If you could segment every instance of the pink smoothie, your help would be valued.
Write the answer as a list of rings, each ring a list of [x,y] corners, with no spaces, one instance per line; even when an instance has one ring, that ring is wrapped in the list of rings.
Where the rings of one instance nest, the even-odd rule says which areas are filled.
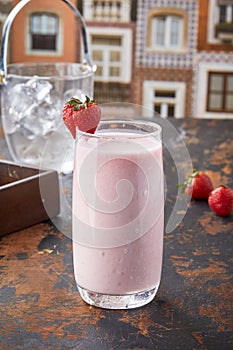
[[[80,138],[75,147],[75,162],[73,182],[73,244],[74,272],[77,285],[92,292],[117,295],[131,294],[153,289],[159,286],[161,273],[163,244],[164,200],[164,194],[162,151],[161,142],[150,136],[143,135],[130,133],[101,134],[107,136],[104,140],[94,136],[90,139],[84,136]]]

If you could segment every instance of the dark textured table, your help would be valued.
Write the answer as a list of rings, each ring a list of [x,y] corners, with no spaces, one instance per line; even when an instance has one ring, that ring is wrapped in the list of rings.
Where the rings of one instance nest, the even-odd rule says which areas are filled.
[[[233,348],[233,324],[232,317],[233,295],[232,272],[233,260],[232,251],[233,241],[232,237],[233,225],[232,215],[226,218],[216,216],[209,208],[206,202],[196,202],[192,201],[186,214],[180,225],[171,233],[164,235],[164,260],[161,284],[155,300],[144,307],[134,310],[118,311],[104,310],[89,306],[82,301],[76,289],[73,274],[71,241],[49,221],[44,222],[18,232],[13,233],[1,238],[0,249],[1,278],[0,283],[0,349],[22,349],[26,350],[39,349],[101,349],[105,350],[116,349],[149,349],[180,350],[197,349],[224,350]],[[232,172],[233,144],[232,136],[233,128],[233,120],[197,120],[185,119],[172,122],[183,136],[195,168],[205,169],[212,178],[215,186],[223,183],[233,187]],[[165,169],[169,194],[167,203],[176,196],[176,178],[173,174],[174,168],[169,165],[169,156],[165,152]],[[7,152],[4,148],[4,140],[0,141],[0,158],[7,158]]]

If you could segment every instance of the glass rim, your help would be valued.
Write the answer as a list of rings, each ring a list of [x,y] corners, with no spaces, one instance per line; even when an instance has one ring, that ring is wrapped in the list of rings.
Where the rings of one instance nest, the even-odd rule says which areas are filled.
[[[145,126],[143,133],[138,133],[132,132],[132,134],[128,133],[126,138],[125,139],[127,140],[147,138],[149,136],[157,136],[161,135],[162,129],[162,127],[157,123],[152,120],[150,121],[147,119],[136,119],[132,120],[128,119],[107,119],[105,120],[101,120],[99,124],[99,126],[104,125],[111,124],[114,126],[118,124],[124,125],[127,124],[133,126]],[[95,139],[118,140],[119,140],[118,136],[113,134],[112,135],[108,134],[100,133],[102,134],[95,133],[91,134],[80,130],[76,127],[76,141],[79,136],[83,136]],[[136,127],[133,129],[134,128],[129,129],[125,128],[125,130],[130,130],[135,131],[140,129]],[[113,130],[118,128],[113,127],[112,129],[110,128],[107,130]],[[97,132],[100,131],[97,127]],[[101,129],[104,130],[106,129]]]
[[[93,71],[93,67],[90,65],[86,63],[74,62],[21,62],[17,63],[11,63],[7,65],[7,81],[9,78],[20,79],[27,79],[36,78],[44,80],[50,80],[54,79],[59,80],[59,79],[63,80],[65,78],[70,80],[74,80],[78,78],[84,78],[93,76],[94,72]],[[27,69],[28,68],[45,68],[48,66],[58,66],[62,67],[68,66],[82,68],[83,70],[84,71],[80,70],[76,76],[73,72],[73,74],[54,75],[50,74],[46,75],[32,74],[22,74],[13,72],[10,72],[11,68],[17,68],[15,69],[23,68]]]

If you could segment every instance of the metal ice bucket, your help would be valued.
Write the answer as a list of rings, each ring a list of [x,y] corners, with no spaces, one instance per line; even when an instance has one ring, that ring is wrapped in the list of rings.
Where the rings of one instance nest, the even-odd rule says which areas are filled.
[[[67,0],[62,0],[75,14],[80,23],[84,54],[84,59],[82,63],[20,63],[7,65],[7,53],[9,33],[13,20],[18,13],[30,0],[21,0],[13,9],[8,16],[3,27],[2,38],[0,70],[2,124],[7,144],[12,158],[18,163],[23,163],[55,169],[61,172],[68,172],[72,170],[72,156],[67,156],[69,150],[72,146],[73,141],[62,121],[62,108],[66,100],[73,96],[77,97],[81,99],[86,95],[93,97],[94,67],[91,63],[89,56],[85,23],[78,9],[71,3]]]

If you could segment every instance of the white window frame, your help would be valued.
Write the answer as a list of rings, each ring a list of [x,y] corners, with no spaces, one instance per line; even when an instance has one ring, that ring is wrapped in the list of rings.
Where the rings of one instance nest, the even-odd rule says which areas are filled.
[[[116,46],[116,49],[120,51],[121,56],[120,65],[120,73],[119,77],[112,77],[107,74],[108,69],[109,65],[107,60],[103,65],[105,70],[104,76],[100,77],[95,75],[95,81],[104,82],[111,82],[128,83],[131,81],[132,49],[132,33],[131,29],[127,28],[118,28],[96,27],[88,27],[87,34],[88,32],[88,39],[90,50],[91,57],[93,49],[98,49],[98,50],[102,49],[104,58],[107,59],[107,55],[103,53],[114,47],[109,45],[106,46],[106,47],[92,44],[92,36],[96,35],[105,37],[109,36],[110,37],[121,37],[122,42],[122,46]],[[93,63],[98,66],[98,62],[94,62],[92,58]]]
[[[227,72],[232,73],[232,63],[221,63],[211,62],[209,63],[200,63],[197,76],[196,91],[196,100],[194,106],[194,116],[197,118],[228,119],[233,119],[233,113],[215,112],[207,112],[207,108],[208,78],[209,72]]]
[[[37,56],[43,56],[54,57],[61,56],[63,51],[63,24],[60,15],[54,11],[52,12],[47,10],[43,11],[38,11],[42,13],[47,13],[51,14],[51,13],[58,17],[58,23],[57,44],[57,49],[55,50],[37,50],[31,49],[31,16],[35,13],[35,9],[33,11],[28,13],[27,22],[26,21],[25,32],[25,41],[26,55]]]
[[[164,44],[162,45],[155,43],[153,39],[157,36],[157,18],[162,17],[159,15],[157,15],[153,17],[152,22],[152,29],[151,27],[152,33],[152,38],[151,47],[155,49],[157,48],[160,50],[181,50],[183,47],[182,43],[183,39],[184,22],[182,16],[171,14],[166,14],[161,16],[165,16],[164,40]],[[172,45],[171,41],[172,27],[171,25],[174,18],[177,18],[179,26],[178,31],[178,41],[177,45]]]
[[[175,109],[175,113],[174,118],[181,118],[185,117],[184,113],[185,109],[185,99],[186,85],[184,82],[164,81],[147,81],[147,80],[143,82],[143,105],[147,111],[147,117],[153,117],[155,112],[154,111],[154,106],[155,102],[163,101],[168,103],[170,102],[174,103]],[[161,91],[170,91],[175,92],[175,98],[167,98],[165,101],[165,98],[156,98],[155,94],[156,90]]]

